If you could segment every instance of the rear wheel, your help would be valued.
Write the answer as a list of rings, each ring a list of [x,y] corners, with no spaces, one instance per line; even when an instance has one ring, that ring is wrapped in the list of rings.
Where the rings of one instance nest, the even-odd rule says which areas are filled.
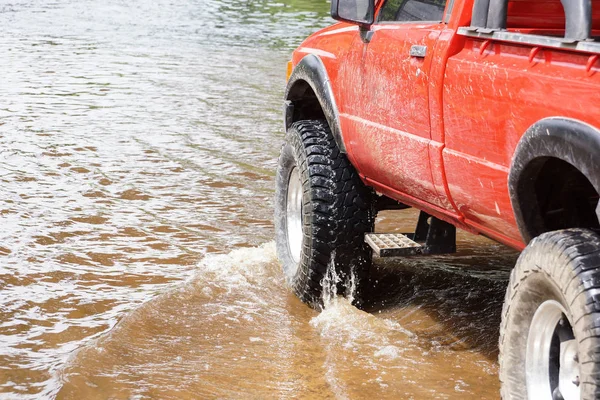
[[[345,155],[340,152],[326,122],[310,120],[296,122],[289,128],[280,156],[276,179],[275,221],[277,250],[287,281],[299,298],[315,307],[322,305],[324,281],[329,278],[333,286],[358,300],[361,296],[362,288],[367,281],[372,257],[371,250],[364,241],[364,234],[373,231],[374,225],[373,193],[363,183]]]
[[[591,231],[583,229],[568,229],[543,234],[533,240],[522,253],[511,275],[504,306],[500,335],[500,379],[502,383],[502,399],[571,400],[590,400],[600,398],[600,237]]]

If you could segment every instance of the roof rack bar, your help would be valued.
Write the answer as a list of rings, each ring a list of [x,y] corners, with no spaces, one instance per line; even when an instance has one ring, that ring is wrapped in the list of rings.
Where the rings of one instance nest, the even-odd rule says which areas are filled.
[[[583,41],[589,39],[591,35],[592,21],[592,9],[591,0],[561,0],[565,13],[566,22],[564,39],[567,41]],[[506,29],[507,23],[507,18],[508,0],[475,0],[472,11],[471,28],[480,29],[485,29],[489,31],[500,30]]]
[[[490,0],[488,16],[487,21],[487,29],[506,29],[507,23],[507,12],[508,0]]]
[[[592,19],[591,0],[561,0],[565,13],[566,18],[565,39],[574,40],[585,40],[589,38],[591,34]]]
[[[486,28],[487,24],[489,6],[490,0],[478,0],[474,2],[472,12],[471,27],[476,28]]]

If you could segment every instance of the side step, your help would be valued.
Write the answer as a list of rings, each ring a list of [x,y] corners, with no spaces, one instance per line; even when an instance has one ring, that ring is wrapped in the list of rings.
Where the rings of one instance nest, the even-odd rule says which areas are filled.
[[[369,233],[365,235],[365,240],[379,257],[392,257],[409,256],[422,254],[422,245],[410,239],[406,236],[401,234]]]
[[[447,254],[456,252],[456,229],[453,225],[438,219],[424,212],[421,212],[418,221],[414,234],[369,233],[365,235],[365,242],[370,245],[376,254],[381,257],[390,257],[409,256],[423,254]]]

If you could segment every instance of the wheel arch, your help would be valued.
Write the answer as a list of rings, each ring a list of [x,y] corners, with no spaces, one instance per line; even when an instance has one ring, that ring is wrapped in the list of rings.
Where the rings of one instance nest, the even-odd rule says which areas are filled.
[[[314,54],[308,54],[295,67],[288,81],[285,93],[284,120],[286,132],[292,123],[302,119],[326,119],[336,143],[342,153],[346,153],[346,149],[341,132],[338,110],[328,73],[322,60]]]
[[[600,130],[586,123],[573,119],[561,117],[551,117],[539,121],[532,125],[521,138],[514,153],[509,174],[508,185],[511,203],[514,211],[517,225],[526,244],[534,237],[547,231],[541,212],[538,193],[536,191],[536,180],[549,160],[560,163],[564,166],[571,166],[589,182],[596,193],[600,193]],[[596,205],[594,212],[596,219],[600,219],[600,206]],[[574,226],[566,226],[561,228],[569,228]]]

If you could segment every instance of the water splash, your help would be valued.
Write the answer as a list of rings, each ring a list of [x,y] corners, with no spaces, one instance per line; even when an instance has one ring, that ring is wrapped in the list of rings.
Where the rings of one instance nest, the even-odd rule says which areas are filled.
[[[450,336],[422,305],[422,301],[411,297],[413,303],[399,302],[398,309],[372,314],[358,309],[351,304],[357,276],[342,274],[333,261],[328,264],[329,270],[323,279],[326,307],[319,313],[299,301],[286,286],[272,241],[259,247],[238,249],[224,255],[209,255],[197,266],[196,275],[186,283],[153,299],[123,318],[117,327],[74,357],[64,371],[59,398],[130,398],[141,394],[154,398],[167,398],[178,392],[201,398],[235,398],[242,397],[269,398],[308,397],[316,392],[323,399],[382,398],[464,398],[491,399],[497,397],[496,370],[487,370],[491,364],[469,349],[444,346],[435,349],[430,343]],[[422,289],[418,292],[438,307],[456,297],[454,292],[445,292],[441,298],[437,296],[442,288],[435,281],[428,287],[425,280],[410,281]],[[373,282],[390,276],[375,268]],[[342,293],[340,286],[344,281],[349,289]],[[474,285],[463,283],[463,293]],[[487,320],[477,324],[481,327],[488,326]],[[481,386],[482,376],[487,385]],[[479,298],[488,298],[485,292]]]
[[[343,297],[347,299],[350,304],[355,304],[357,290],[358,278],[355,265],[350,267],[350,272],[346,274],[339,271],[338,265],[336,263],[336,250],[333,250],[330,256],[330,260],[327,267],[326,273],[321,281],[322,291],[322,298],[323,308],[326,308],[333,303],[336,298]],[[344,290],[343,294],[338,291],[343,288]]]
[[[357,288],[357,284],[358,280],[355,267],[352,267],[350,271],[350,275],[346,286],[347,288],[346,295],[348,299],[351,304],[355,304]]]
[[[323,307],[327,308],[337,296],[337,289],[341,279],[336,270],[336,266],[335,261],[336,250],[333,250],[330,256],[330,260],[327,268],[326,273],[321,282],[322,289],[322,293]]]

